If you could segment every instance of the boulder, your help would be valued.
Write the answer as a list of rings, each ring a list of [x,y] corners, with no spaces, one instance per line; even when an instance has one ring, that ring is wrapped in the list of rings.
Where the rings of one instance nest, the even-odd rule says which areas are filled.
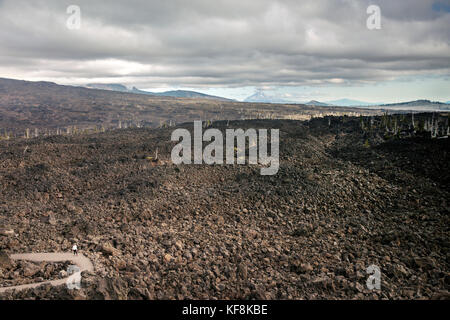
[[[32,277],[37,274],[40,270],[40,266],[32,263],[27,263],[24,268],[23,271],[23,275],[26,277]]]
[[[12,263],[7,253],[3,251],[0,251],[0,268],[3,269],[7,269],[11,268],[12,264]]]
[[[0,228],[0,236],[13,236],[15,233],[13,229]]]
[[[105,254],[108,255],[117,256],[121,254],[120,250],[117,249],[113,247],[110,243],[106,243],[101,247],[101,251]]]

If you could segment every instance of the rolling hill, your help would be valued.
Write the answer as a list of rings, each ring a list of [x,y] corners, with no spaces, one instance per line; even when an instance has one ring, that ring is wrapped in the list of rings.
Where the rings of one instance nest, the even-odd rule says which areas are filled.
[[[92,89],[98,89],[115,91],[132,93],[149,95],[156,96],[162,96],[182,98],[196,98],[217,100],[224,101],[232,101],[234,100],[221,97],[209,95],[193,91],[185,90],[176,90],[161,92],[154,92],[146,91],[133,87],[129,89],[125,86],[121,84],[97,84],[87,84],[86,87]]]
[[[300,105],[291,105],[229,101],[223,101],[215,99],[176,97],[132,93],[128,91],[124,92],[108,89],[89,89],[84,87],[66,86],[50,82],[34,82],[0,78],[0,134],[15,132],[22,135],[27,128],[32,130],[37,129],[41,131],[50,130],[54,131],[58,128],[64,130],[96,128],[116,128],[122,124],[126,126],[144,126],[157,127],[162,125],[186,122],[197,120],[219,120],[250,119],[274,117],[281,119],[308,119],[311,115],[355,113],[375,114],[380,111],[347,109],[339,107],[323,107]],[[114,86],[116,90],[121,86]]]
[[[307,104],[305,105],[318,106],[329,106],[329,104],[321,102],[314,100],[312,100],[310,101],[304,104]]]
[[[326,101],[326,103],[330,105],[343,106],[367,106],[381,104],[379,103],[370,103],[362,101],[344,98],[344,99],[333,100],[331,101]]]
[[[427,112],[450,111],[450,107],[448,104],[440,102],[427,100],[414,100],[416,101],[411,101],[399,103],[384,104],[369,106],[366,108],[370,108],[383,109],[397,111],[404,111]]]

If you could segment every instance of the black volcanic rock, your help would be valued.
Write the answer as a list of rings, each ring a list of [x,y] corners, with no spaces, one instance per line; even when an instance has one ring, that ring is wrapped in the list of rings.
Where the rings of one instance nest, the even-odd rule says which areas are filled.
[[[212,126],[222,131],[228,128],[280,128],[280,169],[276,176],[260,176],[258,165],[172,165],[169,159],[173,144],[169,139],[174,128],[118,130],[50,139],[46,137],[0,141],[0,195],[1,223],[14,231],[16,236],[0,236],[0,246],[9,252],[68,251],[75,240],[79,245],[80,251],[92,260],[96,271],[83,274],[81,290],[69,290],[64,286],[55,288],[43,287],[0,295],[1,299],[332,299],[430,299],[448,297],[449,262],[448,253],[450,146],[449,139],[429,139],[411,136],[384,139],[376,127],[363,131],[360,117],[315,118],[310,121],[272,120],[216,121]],[[382,274],[382,290],[369,290],[366,285],[367,266],[378,265]],[[158,148],[161,162],[155,163],[146,159]],[[53,224],[42,218],[50,215],[58,222]],[[24,154],[24,147],[28,145],[31,152]],[[178,127],[193,129],[189,124]],[[381,117],[371,119],[376,123]]]

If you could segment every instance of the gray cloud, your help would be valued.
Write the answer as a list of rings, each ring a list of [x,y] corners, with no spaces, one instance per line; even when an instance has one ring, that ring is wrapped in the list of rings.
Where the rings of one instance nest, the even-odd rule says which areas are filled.
[[[433,10],[434,0],[391,1],[387,0],[371,1],[330,0],[292,1],[259,0],[255,1],[230,0],[210,1],[94,1],[80,0],[75,3],[81,7],[82,25],[80,30],[66,29],[67,7],[75,1],[32,1],[2,0],[0,6],[0,76],[18,78],[53,80],[62,83],[82,83],[96,81],[118,82],[145,87],[164,85],[178,85],[194,87],[215,86],[311,85],[353,83],[388,80],[406,76],[439,75],[448,76],[450,72],[450,13],[443,10]],[[371,31],[366,28],[366,7],[371,4],[378,4],[382,11],[382,30]]]

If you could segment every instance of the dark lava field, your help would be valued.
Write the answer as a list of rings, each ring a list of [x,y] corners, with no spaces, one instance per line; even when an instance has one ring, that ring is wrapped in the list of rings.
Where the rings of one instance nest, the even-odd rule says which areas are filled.
[[[96,271],[83,273],[81,290],[69,290],[64,286],[54,288],[48,285],[16,292],[11,291],[0,294],[0,299],[432,299],[449,298],[450,270],[449,204],[450,194],[450,139],[432,139],[424,137],[409,137],[386,139],[378,131],[362,131],[359,118],[333,117],[308,121],[274,120],[221,121],[213,123],[214,128],[280,128],[280,168],[275,176],[261,176],[259,165],[172,165],[169,154],[176,143],[169,140],[174,127],[158,129],[123,129],[83,135],[55,136],[0,141],[0,217],[1,283],[9,283],[8,277],[14,273],[7,255],[14,253],[70,251],[73,243],[93,262]],[[371,265],[379,266],[381,274],[381,290],[371,290],[366,287],[367,269]],[[147,159],[154,156],[158,148],[159,162]]]

